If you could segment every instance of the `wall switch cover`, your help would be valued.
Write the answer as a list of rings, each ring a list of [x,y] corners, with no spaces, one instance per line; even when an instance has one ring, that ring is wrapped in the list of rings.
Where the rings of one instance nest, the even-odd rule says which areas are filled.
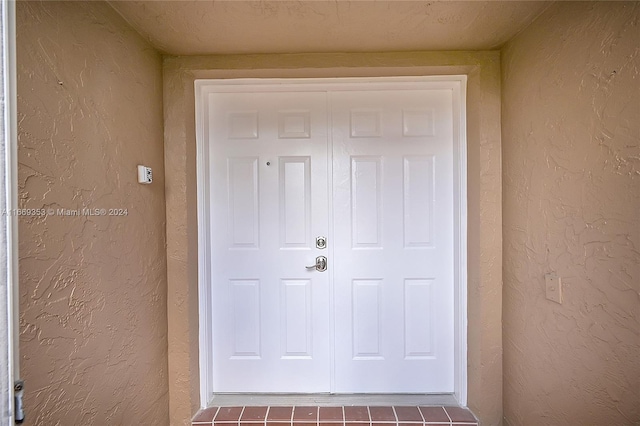
[[[562,304],[562,291],[561,278],[554,273],[549,273],[545,275],[546,291],[546,298],[557,303]]]

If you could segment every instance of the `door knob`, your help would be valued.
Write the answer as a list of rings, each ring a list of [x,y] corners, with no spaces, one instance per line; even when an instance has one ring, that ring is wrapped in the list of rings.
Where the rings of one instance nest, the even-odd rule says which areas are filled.
[[[326,271],[327,267],[327,258],[324,256],[318,256],[317,258],[316,256],[316,261],[315,265],[310,266],[306,266],[306,269],[311,270],[311,269],[315,269],[320,272]]]

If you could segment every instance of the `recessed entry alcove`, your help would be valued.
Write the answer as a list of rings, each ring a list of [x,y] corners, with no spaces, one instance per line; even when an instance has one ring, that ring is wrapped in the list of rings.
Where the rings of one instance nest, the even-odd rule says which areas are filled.
[[[466,405],[482,424],[621,424],[638,419],[637,298],[638,269],[636,149],[639,109],[637,79],[638,2],[420,1],[6,1],[4,20],[9,67],[4,67],[9,111],[15,100],[17,120],[6,114],[8,154],[17,153],[17,173],[7,181],[18,209],[126,208],[127,217],[16,217],[17,247],[7,265],[15,281],[14,321],[13,358],[14,373],[25,380],[25,408],[33,423],[186,425],[204,407],[202,422],[256,423],[332,420],[336,423],[474,423],[454,406]],[[458,115],[445,113],[450,98],[442,95],[457,80],[465,102]],[[545,274],[561,279],[562,304],[546,298]],[[153,184],[137,184],[137,164],[153,168]],[[438,257],[444,234],[454,234],[451,259]],[[447,134],[441,124],[461,120],[465,135]],[[441,285],[444,270],[453,271],[453,293]],[[14,10],[16,56],[12,55]]]

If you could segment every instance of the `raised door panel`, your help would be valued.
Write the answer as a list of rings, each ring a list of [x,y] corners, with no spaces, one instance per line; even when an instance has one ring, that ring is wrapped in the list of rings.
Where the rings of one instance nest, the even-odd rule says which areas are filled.
[[[250,248],[257,249],[259,245],[259,209],[258,166],[258,157],[246,157],[227,158],[227,168],[228,174],[227,178],[228,208],[228,234],[229,247],[233,249]]]
[[[313,352],[313,329],[311,280],[307,279],[299,279],[297,280],[285,279],[281,283],[281,317],[282,319],[280,333],[281,339],[281,353],[283,358],[312,359],[314,355]]]
[[[311,157],[306,155],[301,157],[279,157],[279,194],[280,214],[278,224],[280,232],[280,248],[285,249],[312,249],[311,226]]]
[[[382,170],[382,158],[369,156],[351,157],[351,218],[352,248],[380,248],[382,236],[382,208],[383,202],[381,190]]]

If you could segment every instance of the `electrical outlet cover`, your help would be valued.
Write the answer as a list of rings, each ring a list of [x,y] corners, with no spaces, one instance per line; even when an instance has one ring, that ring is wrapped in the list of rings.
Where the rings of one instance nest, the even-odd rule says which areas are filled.
[[[562,293],[561,278],[554,273],[549,273],[545,275],[546,293],[546,298],[557,303],[562,304]]]

